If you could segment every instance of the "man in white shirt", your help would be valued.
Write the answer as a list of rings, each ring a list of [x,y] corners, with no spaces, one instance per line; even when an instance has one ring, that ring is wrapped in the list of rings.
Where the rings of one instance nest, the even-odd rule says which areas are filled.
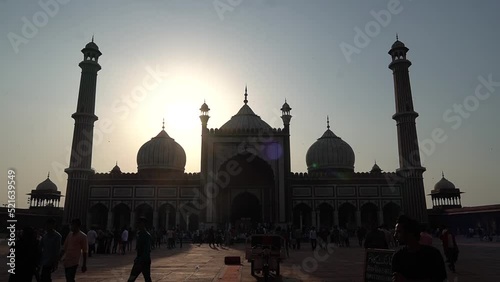
[[[95,245],[97,237],[97,233],[96,232],[92,227],[91,230],[87,232],[88,250],[88,257],[91,257],[92,253],[95,253]]]
[[[125,253],[126,248],[128,241],[128,234],[129,236],[127,228],[124,228],[124,229],[121,235],[122,252],[123,256]]]

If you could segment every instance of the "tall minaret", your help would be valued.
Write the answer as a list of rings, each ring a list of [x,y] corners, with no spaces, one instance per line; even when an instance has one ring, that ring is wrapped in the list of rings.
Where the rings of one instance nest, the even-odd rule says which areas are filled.
[[[397,171],[399,175],[403,176],[405,180],[402,184],[403,206],[403,212],[421,222],[428,222],[427,218],[425,194],[422,174],[426,170],[421,165],[416,126],[415,121],[419,114],[414,111],[409,74],[410,61],[406,59],[406,55],[409,49],[400,41],[397,39],[388,53],[392,56],[392,61],[388,67],[393,71],[396,111],[392,118],[397,122],[397,131],[400,167]]]
[[[102,54],[92,38],[92,42],[88,43],[82,51],[84,55],[83,61],[79,65],[82,70],[80,84],[77,106],[77,111],[71,116],[75,121],[69,169],[68,167],[65,171],[68,175],[68,177],[63,223],[68,223],[75,218],[79,218],[85,225],[87,216],[88,204],[88,184],[89,176],[95,172],[91,169],[92,151],[94,122],[98,119],[95,113],[95,104],[97,73],[101,68],[98,62],[98,58]]]
[[[210,118],[209,113],[210,109],[205,100],[200,109],[200,115],[199,117],[201,121],[202,125],[201,153],[200,180],[200,185],[204,190],[208,182],[208,173],[207,169],[208,161],[208,140],[207,142],[209,131],[207,125]],[[207,222],[207,215],[206,217],[207,211],[201,213],[201,221]],[[211,203],[209,200],[209,206]]]
[[[284,186],[285,184],[285,203],[283,203],[285,206],[285,212],[286,222],[293,222],[293,210],[292,201],[293,203],[291,192],[292,190],[290,186],[291,164],[291,152],[290,137],[290,123],[292,116],[290,112],[292,110],[285,98],[285,102],[280,109],[282,114],[281,118],[283,121],[284,128],[283,129],[283,142],[285,181]]]

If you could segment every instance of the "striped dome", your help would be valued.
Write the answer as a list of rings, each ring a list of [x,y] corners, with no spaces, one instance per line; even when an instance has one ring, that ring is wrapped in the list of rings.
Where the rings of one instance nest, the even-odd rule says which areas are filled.
[[[306,161],[309,172],[322,171],[326,172],[335,170],[352,171],[354,170],[355,155],[353,150],[350,145],[337,136],[328,128],[325,132],[308,150],[306,156]]]
[[[156,169],[167,170],[184,171],[186,162],[186,155],[184,149],[176,142],[163,130],[158,135],[142,145],[138,152],[137,157],[138,170]]]

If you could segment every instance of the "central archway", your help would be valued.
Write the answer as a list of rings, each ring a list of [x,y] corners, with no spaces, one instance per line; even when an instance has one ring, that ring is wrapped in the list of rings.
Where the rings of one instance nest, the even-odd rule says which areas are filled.
[[[243,220],[244,226],[254,225],[257,223],[268,223],[274,221],[277,214],[277,210],[279,205],[277,191],[275,187],[274,173],[270,165],[263,159],[251,153],[247,152],[235,155],[223,163],[218,170],[218,176],[215,182],[217,186],[215,190],[219,192],[216,198],[217,222],[222,226],[226,226],[230,223],[239,226]]]

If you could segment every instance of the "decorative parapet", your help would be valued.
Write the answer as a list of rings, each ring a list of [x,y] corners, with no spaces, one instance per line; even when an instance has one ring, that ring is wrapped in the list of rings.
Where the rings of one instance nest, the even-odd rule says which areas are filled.
[[[289,175],[291,179],[315,179],[324,178],[347,179],[389,179],[387,180],[403,179],[395,172],[384,172],[380,173],[362,172],[349,173],[341,172],[336,173],[318,172],[309,173],[297,172],[293,172]]]
[[[289,133],[285,130],[281,128],[274,128],[270,130],[266,129],[224,129],[212,128],[208,130],[208,134],[211,135],[215,136],[222,135],[255,135],[265,133],[263,134],[280,135],[284,135]]]

